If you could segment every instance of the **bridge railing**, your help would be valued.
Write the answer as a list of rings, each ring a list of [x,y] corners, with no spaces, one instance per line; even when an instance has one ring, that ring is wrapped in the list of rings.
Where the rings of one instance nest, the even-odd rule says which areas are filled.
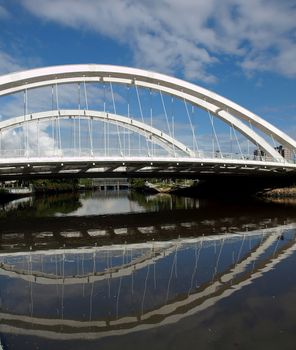
[[[146,148],[134,148],[127,150],[121,150],[117,148],[110,148],[107,150],[100,148],[95,148],[91,149],[87,148],[74,149],[69,148],[57,149],[49,149],[39,150],[31,149],[27,150],[22,148],[17,148],[11,149],[0,150],[0,158],[21,158],[56,157],[60,156],[69,157],[135,157],[168,157],[181,157],[183,153],[179,152],[169,152],[163,149],[159,149],[151,150],[148,153]]]
[[[0,149],[0,159],[17,158],[22,158],[27,159],[43,157],[50,158],[64,157],[75,158],[79,157],[88,159],[102,157],[102,158],[107,157],[122,157],[123,159],[127,157],[148,157],[146,158],[155,157],[179,157],[191,159],[195,158],[203,160],[205,159],[222,160],[222,159],[229,160],[240,160],[262,162],[277,162],[279,161],[269,156],[256,156],[252,154],[242,153],[243,154],[235,153],[223,153],[215,151],[204,151],[200,150],[194,152],[194,156],[191,157],[180,152],[172,152],[162,149],[154,149],[147,152],[147,148],[132,148],[128,150],[121,150],[117,148],[109,148],[108,151],[102,148],[92,148],[94,149],[85,148],[75,149],[71,148],[39,150],[31,149],[27,150],[22,148],[17,148],[13,149]],[[296,159],[284,159],[285,162],[296,164]]]

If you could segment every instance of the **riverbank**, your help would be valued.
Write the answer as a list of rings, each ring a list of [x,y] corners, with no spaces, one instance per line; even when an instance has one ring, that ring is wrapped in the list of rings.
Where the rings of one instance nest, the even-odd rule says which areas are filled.
[[[238,187],[236,191],[230,192],[226,188],[216,187],[211,183],[195,181],[191,180],[175,182],[171,182],[153,181],[153,182],[142,180],[136,180],[136,182],[130,187],[138,192],[150,194],[164,193],[192,197],[226,197],[224,198],[235,197],[248,196],[266,199],[296,199],[296,186],[287,187],[271,189],[264,191],[257,192],[252,193],[247,189],[243,187]]]
[[[182,194],[182,192],[187,190],[192,191],[195,187],[196,189],[197,181],[191,180],[184,180],[176,182],[170,181],[156,181],[158,180],[147,181],[143,179],[133,179],[131,182],[131,189],[135,190],[138,192],[150,194],[164,193],[171,194],[178,194],[178,193]]]
[[[260,193],[260,196],[264,198],[291,198],[296,199],[296,188],[294,185],[293,187],[289,187],[272,189],[262,193]]]
[[[63,193],[67,193],[78,192],[79,188],[77,181],[70,180],[34,180],[29,186],[23,187],[17,187],[19,186],[11,187],[6,187],[0,188],[0,203],[5,203],[20,198],[33,196]]]
[[[283,199],[287,198],[296,199],[296,186],[271,189],[258,192],[250,192],[247,186],[242,187],[239,183],[236,189],[232,188],[231,193],[228,189],[229,185],[233,186],[233,184],[226,184],[193,180],[178,180],[174,181],[170,180],[165,181],[154,179],[149,180],[141,179],[132,179],[130,182],[130,188],[135,191],[146,194],[155,194],[160,193],[171,194],[190,197],[220,197],[224,198],[233,197],[244,197],[248,196],[266,199]],[[72,180],[34,180],[29,187],[23,188],[0,188],[0,202],[4,202],[25,196],[51,194],[76,192],[96,189],[92,181],[85,179],[84,181]],[[24,190],[27,188],[31,190],[28,193]]]

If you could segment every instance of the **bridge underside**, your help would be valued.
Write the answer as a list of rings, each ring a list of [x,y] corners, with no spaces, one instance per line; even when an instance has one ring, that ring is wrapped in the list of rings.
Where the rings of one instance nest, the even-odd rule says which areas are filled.
[[[288,186],[294,184],[296,179],[296,165],[288,163],[280,165],[272,162],[262,164],[262,162],[248,160],[202,159],[150,158],[127,159],[117,158],[97,158],[87,159],[83,158],[69,159],[63,157],[58,159],[30,159],[25,162],[24,160],[16,159],[0,163],[0,181],[17,180],[77,178],[151,178],[194,179],[200,180],[203,187],[208,193],[212,191],[216,192],[227,191],[231,188],[233,190],[237,186],[241,191],[254,192],[263,189],[268,188]]]

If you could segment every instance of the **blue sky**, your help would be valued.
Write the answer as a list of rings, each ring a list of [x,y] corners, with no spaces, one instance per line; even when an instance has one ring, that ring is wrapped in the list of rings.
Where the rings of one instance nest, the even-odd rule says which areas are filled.
[[[42,0],[0,0],[0,74],[42,66],[79,63],[90,63],[124,65],[145,68],[173,75],[191,81],[216,92],[244,106],[282,128],[292,136],[296,136],[296,0],[290,0],[182,0]]]

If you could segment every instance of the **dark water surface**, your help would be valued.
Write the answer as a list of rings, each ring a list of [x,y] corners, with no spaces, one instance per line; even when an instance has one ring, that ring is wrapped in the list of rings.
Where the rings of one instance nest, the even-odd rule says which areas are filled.
[[[85,194],[26,198],[0,205],[0,334],[2,349],[252,349],[296,349],[296,205],[292,202],[266,203],[255,201],[232,202],[210,201],[164,195],[148,196],[127,192],[97,192]]]

